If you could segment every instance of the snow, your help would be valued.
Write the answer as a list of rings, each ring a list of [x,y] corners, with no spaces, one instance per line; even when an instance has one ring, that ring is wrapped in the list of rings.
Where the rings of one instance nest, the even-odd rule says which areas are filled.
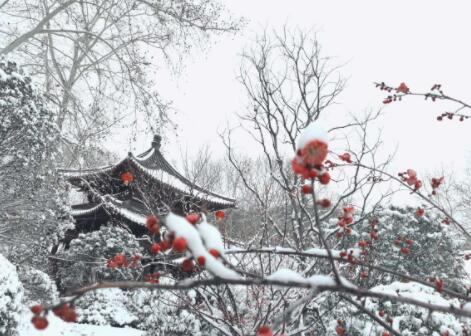
[[[425,303],[429,303],[449,307],[450,305],[449,301],[444,298],[436,293],[434,289],[414,282],[408,283],[404,283],[396,281],[388,285],[380,285],[375,287],[371,289],[372,292],[381,293],[386,293],[390,295],[406,297],[420,301]]]
[[[221,233],[219,231],[216,227],[208,223],[204,214],[203,213],[201,223],[197,224],[196,227],[204,243],[208,250],[210,249],[214,249],[223,254],[224,249],[224,245]]]
[[[67,323],[50,313],[47,318],[49,322],[47,329],[40,331],[35,329],[31,323],[32,313],[25,310],[22,314],[19,327],[19,336],[99,336],[144,336],[145,332],[143,331],[130,328],[116,328],[109,326],[98,326],[85,324],[71,323]]]
[[[305,147],[307,143],[308,143],[314,140],[319,140],[328,143],[328,135],[317,121],[310,124],[300,133],[297,144],[297,149],[301,149]]]
[[[123,204],[123,201],[117,199],[117,198],[110,196],[112,195],[107,195],[104,197],[108,200],[107,201],[103,203],[106,207],[108,207],[122,215],[122,216],[135,223],[143,225],[146,225],[147,220],[147,216],[137,213],[125,208],[124,206],[118,206],[115,204],[119,204],[119,205]]]
[[[304,253],[312,254],[317,256],[321,256],[328,257],[328,254],[326,249],[312,248],[304,251]],[[351,253],[353,257],[360,257],[361,250],[359,249],[353,248],[355,249],[349,249],[345,251],[349,254]],[[330,250],[333,257],[336,258],[340,258],[340,253],[343,251],[335,250]]]
[[[307,282],[305,278],[296,272],[292,270],[288,269],[280,269],[265,278],[268,280],[277,281],[288,283],[291,282],[301,283],[305,283]]]
[[[182,237],[186,239],[190,251],[195,258],[202,256],[206,258],[205,268],[214,276],[226,279],[240,279],[241,277],[234,271],[224,266],[219,260],[215,258],[206,250],[198,230],[183,217],[170,213],[166,216],[166,225],[170,231],[175,232],[175,237]]]
[[[19,319],[19,313],[23,296],[23,287],[19,279],[15,266],[7,260],[4,256],[0,254],[0,331],[0,335],[3,335],[17,324]]]
[[[335,286],[335,284],[336,284],[334,279],[327,275],[314,275],[310,277],[306,280],[314,287],[323,286]],[[343,281],[343,280],[344,279],[340,280]]]
[[[285,283],[290,283],[309,284],[313,287],[335,286],[336,284],[335,280],[331,277],[327,275],[318,274],[312,276],[308,278],[304,278],[302,275],[292,270],[283,268],[279,269],[270,275],[265,278],[268,280],[277,281]],[[346,284],[345,279],[341,279],[342,283]]]

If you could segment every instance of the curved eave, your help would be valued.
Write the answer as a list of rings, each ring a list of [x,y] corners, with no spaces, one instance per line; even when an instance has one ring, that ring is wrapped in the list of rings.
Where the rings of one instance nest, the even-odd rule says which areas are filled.
[[[164,166],[159,169],[155,169],[147,167],[146,166],[141,158],[132,156],[131,159],[137,169],[138,169],[155,181],[175,190],[180,193],[188,196],[194,199],[214,205],[220,208],[230,208],[235,207],[235,200],[209,191],[191,182],[185,178],[176,171],[167,163],[163,157],[159,158]],[[153,155],[149,155],[147,161]],[[161,168],[168,168],[169,169],[163,169]]]
[[[101,174],[110,174],[115,170],[123,163],[128,159],[125,158],[113,165],[111,165],[90,169],[58,169],[59,174],[66,178],[70,180],[77,179],[89,178],[94,177]]]
[[[104,204],[108,211],[113,212],[134,223],[142,226],[146,225],[147,216],[150,214],[150,210],[147,214],[140,212],[134,211],[126,207],[126,201],[122,201],[117,199],[110,195],[105,196],[107,200]]]
[[[102,203],[98,203],[96,204],[86,204],[82,205],[72,206],[71,213],[72,217],[79,217],[86,216],[97,213],[97,212],[103,208],[103,204]]]

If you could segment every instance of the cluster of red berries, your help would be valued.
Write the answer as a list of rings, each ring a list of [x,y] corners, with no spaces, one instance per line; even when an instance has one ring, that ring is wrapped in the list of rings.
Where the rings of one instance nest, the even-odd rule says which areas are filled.
[[[338,222],[337,224],[340,228],[339,232],[338,230],[335,237],[340,238],[345,234],[350,235],[352,231],[352,229],[348,226],[353,223],[353,216],[354,208],[351,206],[347,207],[345,207],[344,206],[342,215],[338,218]]]
[[[155,234],[159,233],[160,228],[159,221],[157,217],[153,215],[149,216],[148,216],[146,220],[146,226],[151,235],[155,235]]]
[[[130,261],[128,260],[124,254],[120,253],[118,253],[112,258],[107,261],[107,267],[113,269],[117,268],[128,267],[132,268],[137,267],[138,264],[141,259],[141,256],[137,255],[132,256]]]
[[[134,175],[132,173],[128,172],[123,172],[120,177],[124,185],[128,185],[132,183],[134,180]]]
[[[451,222],[450,218],[447,217],[442,220],[442,224],[449,225],[451,224]]]
[[[340,336],[345,336],[346,334],[345,325],[343,321],[341,320],[337,320],[337,325],[335,330],[337,335]]]
[[[425,213],[425,210],[423,208],[419,207],[415,212],[415,216],[418,217],[423,217]]]
[[[405,172],[402,172],[397,175],[401,177],[402,181],[406,182],[409,186],[413,186],[414,187],[414,191],[416,191],[422,187],[422,181],[417,178],[417,174],[414,169],[409,169]]]
[[[260,326],[257,331],[257,336],[273,336],[273,332],[269,326],[263,325],[264,326]]]
[[[384,104],[388,104],[394,102],[392,101],[401,100],[402,95],[404,95],[410,93],[410,89],[408,87],[405,83],[402,83],[396,88],[391,87],[387,85],[383,82],[379,83],[376,83],[376,87],[380,88],[380,90],[385,90],[383,91],[391,92],[395,90],[397,94],[392,95],[388,95],[383,101]]]
[[[443,182],[444,181],[444,177],[443,176],[439,178],[432,178],[431,182],[432,190],[432,195],[436,195],[436,189],[438,189]]]
[[[471,118],[471,117],[466,115],[458,114],[451,112],[443,112],[441,115],[437,116],[437,120],[440,121],[442,121],[445,117],[449,119],[450,120],[452,120],[455,116],[460,118],[458,120],[462,122],[463,121],[466,119]],[[434,98],[433,96],[432,99]]]
[[[339,254],[340,257],[346,259],[347,259],[348,262],[353,263],[355,262],[355,257],[353,255],[353,250],[350,250],[350,252],[345,251],[341,251]]]
[[[49,323],[45,315],[47,312],[42,305],[35,305],[31,307],[31,310],[34,315],[31,321],[35,328],[39,330],[43,330],[46,329]],[[77,315],[74,308],[68,304],[64,304],[52,309],[53,313],[64,321],[67,322],[77,322]]]
[[[379,223],[379,220],[376,218],[374,218],[369,221],[369,225],[371,228],[371,232],[370,230],[369,235],[371,239],[372,240],[378,240],[379,238],[379,236],[378,231],[376,227]]]
[[[298,150],[295,157],[292,161],[292,169],[294,173],[301,176],[306,179],[317,179],[321,184],[325,185],[330,182],[330,174],[324,169],[323,163],[328,153],[328,145],[324,141],[318,140],[312,140],[305,145],[304,148]]]
[[[47,318],[42,314],[44,310],[42,305],[35,305],[31,307],[31,310],[34,315],[31,321],[31,322],[35,328],[39,330],[43,330],[47,328],[48,324],[49,324]]]
[[[155,272],[153,273],[144,275],[144,280],[149,283],[154,284],[158,284],[159,282],[160,274],[159,272]]]
[[[394,240],[394,244],[397,246],[403,246],[399,249],[402,254],[407,255],[410,253],[410,248],[413,244],[415,242],[411,239],[410,239],[403,237],[399,236]]]
[[[470,260],[471,258],[471,254],[465,254],[464,257],[465,260]]]

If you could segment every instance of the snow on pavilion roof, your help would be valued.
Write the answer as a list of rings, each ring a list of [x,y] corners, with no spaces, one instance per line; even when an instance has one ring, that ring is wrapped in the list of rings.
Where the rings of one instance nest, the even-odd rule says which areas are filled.
[[[95,178],[102,174],[111,174],[121,166],[126,163],[132,163],[133,167],[157,182],[176,190],[180,193],[191,196],[191,198],[198,199],[217,205],[221,208],[229,208],[235,206],[235,200],[231,198],[214,193],[190,181],[175,170],[167,161],[160,152],[160,136],[155,136],[152,143],[152,147],[142,154],[136,156],[131,153],[124,159],[113,165],[91,169],[73,170],[60,170],[61,174],[70,180],[80,180],[90,178]]]

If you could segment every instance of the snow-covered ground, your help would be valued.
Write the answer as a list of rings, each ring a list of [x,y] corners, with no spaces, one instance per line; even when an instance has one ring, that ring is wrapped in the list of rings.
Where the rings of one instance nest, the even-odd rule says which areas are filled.
[[[20,324],[20,336],[144,336],[144,331],[128,328],[116,328],[108,326],[97,326],[84,324],[68,323],[61,320],[52,314],[48,315],[49,326],[44,330],[40,331],[35,329],[31,323],[32,313],[28,312],[23,312]]]

